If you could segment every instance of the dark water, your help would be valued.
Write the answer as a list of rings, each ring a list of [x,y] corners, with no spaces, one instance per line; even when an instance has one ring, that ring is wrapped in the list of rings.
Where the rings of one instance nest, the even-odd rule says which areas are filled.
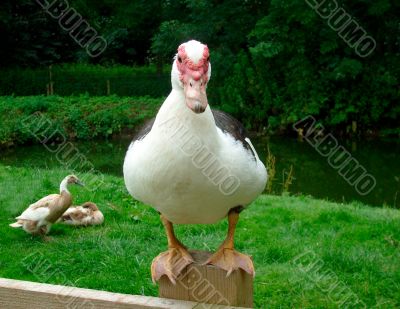
[[[282,192],[284,180],[287,176],[291,166],[293,167],[293,175],[292,184],[288,187],[291,194],[301,193],[340,202],[346,202],[357,200],[375,206],[385,205],[400,208],[400,142],[393,140],[379,141],[375,140],[367,141],[339,141],[340,145],[344,146],[376,180],[376,186],[369,194],[362,196],[339,175],[338,171],[329,165],[327,159],[322,157],[308,142],[286,137],[274,137],[270,138],[256,138],[252,139],[261,159],[265,162],[268,146],[270,151],[276,158],[276,176],[273,182],[273,190],[277,193]],[[84,155],[99,171],[115,175],[122,175],[122,164],[130,139],[121,139],[116,141],[106,141],[78,142],[74,143],[77,150]],[[7,165],[51,168],[61,165],[54,154],[50,154],[41,144],[36,146],[19,147],[1,152],[0,163]]]

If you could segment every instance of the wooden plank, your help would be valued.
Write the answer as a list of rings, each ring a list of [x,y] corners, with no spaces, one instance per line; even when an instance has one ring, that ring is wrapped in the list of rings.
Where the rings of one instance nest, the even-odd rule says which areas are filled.
[[[152,297],[138,296],[71,287],[37,283],[8,279],[0,279],[0,308],[27,309],[63,309],[67,308],[86,309],[108,308],[123,309],[127,308],[148,309],[156,308],[160,309],[168,308],[193,309],[199,304],[195,302],[182,301]]]
[[[241,270],[233,272],[227,279],[225,271],[211,265],[201,265],[210,257],[211,253],[202,251],[190,251],[195,261],[195,262],[187,267],[177,281],[177,285],[173,285],[165,275],[159,280],[159,296],[165,298],[198,302],[200,303],[214,304],[224,306],[233,306],[253,308],[253,277]],[[208,308],[202,304],[195,308]],[[211,308],[217,308],[216,305]]]
[[[193,308],[196,309],[250,309],[246,307],[239,307],[227,306],[212,304],[199,303]]]

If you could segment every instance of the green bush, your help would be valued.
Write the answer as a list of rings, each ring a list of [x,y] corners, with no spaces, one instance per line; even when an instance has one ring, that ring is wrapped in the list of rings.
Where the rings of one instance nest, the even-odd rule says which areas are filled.
[[[311,115],[331,131],[341,134],[391,134],[399,131],[400,104],[399,71],[400,63],[397,50],[398,42],[394,34],[397,26],[383,20],[391,20],[394,8],[399,6],[383,1],[371,2],[369,9],[358,12],[363,1],[355,1],[344,6],[354,19],[366,28],[367,33],[376,39],[378,46],[369,57],[362,58],[349,46],[328,25],[305,1],[298,0],[290,2],[272,1],[267,14],[259,19],[247,36],[249,48],[238,53],[230,66],[225,65],[216,67],[214,71],[225,70],[225,78],[220,78],[214,86],[218,88],[221,101],[221,108],[232,113],[243,121],[247,126],[257,130],[265,128],[273,132],[293,132],[292,124],[305,117]],[[389,16],[384,17],[383,12]]]
[[[35,69],[21,68],[3,70],[0,82],[0,95],[13,95],[20,96],[43,95],[47,93],[47,86],[50,82],[50,71],[52,76],[53,86],[55,95],[65,96],[87,94],[94,96],[102,96],[107,95],[107,82],[109,82],[110,88],[110,94],[115,94],[121,96],[145,96],[158,97],[168,95],[171,87],[169,67],[165,69],[163,74],[157,74],[155,66],[141,67],[115,66],[111,67],[105,67],[98,65],[76,64],[70,64],[68,65],[60,65]]]
[[[147,119],[154,116],[163,100],[147,97],[132,98],[128,97],[122,98],[116,96],[102,97],[90,97],[86,95],[80,96],[63,97],[53,96],[15,97],[0,97],[0,146],[27,143],[38,143],[37,136],[51,137],[51,133],[57,131],[61,133],[68,139],[80,139],[107,138],[121,133],[123,129],[133,129]],[[46,123],[40,123],[41,119],[46,119]],[[39,115],[36,121],[35,115]]]
[[[188,1],[179,4],[179,9],[185,12],[178,17],[172,14],[160,25],[158,32],[152,37],[152,51],[156,57],[168,60],[176,51],[177,42],[194,37],[210,46],[213,76],[208,93],[210,103],[236,116],[249,128],[256,130],[266,129],[270,132],[294,133],[291,125],[310,114],[331,131],[340,134],[389,134],[399,131],[400,100],[400,64],[398,30],[400,4],[395,1],[379,0],[373,1],[357,0],[336,2],[338,11],[332,14],[333,19],[323,18],[309,5],[315,4],[320,13],[325,10],[325,14],[334,9],[333,1],[244,1],[233,0],[229,1]],[[368,57],[360,57],[354,47],[365,29],[365,34],[374,38],[378,46]],[[352,22],[337,21],[343,9]],[[334,31],[330,26],[334,20],[345,27]],[[358,24],[363,31],[350,27]],[[353,42],[349,46],[342,37]]]

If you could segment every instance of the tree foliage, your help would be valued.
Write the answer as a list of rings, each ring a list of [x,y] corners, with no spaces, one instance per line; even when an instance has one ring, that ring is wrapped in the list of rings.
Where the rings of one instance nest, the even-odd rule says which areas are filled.
[[[307,115],[313,115],[326,125],[345,133],[354,121],[363,132],[377,127],[398,128],[399,104],[400,37],[399,33],[400,3],[392,0],[359,0],[338,2],[339,6],[377,42],[376,48],[370,56],[362,58],[341,36],[348,37],[352,33],[340,33],[331,28],[327,19],[322,18],[308,3],[322,4],[322,1],[303,0],[283,1],[237,0],[223,1],[217,0],[177,1],[114,0],[84,1],[72,0],[68,2],[108,41],[108,49],[99,57],[92,59],[59,27],[58,23],[44,12],[35,1],[23,0],[15,2],[7,0],[0,4],[0,34],[4,47],[0,52],[0,65],[5,66],[28,66],[33,67],[52,63],[85,62],[108,64],[142,64],[155,62],[161,70],[163,64],[170,63],[180,42],[193,38],[207,43],[211,50],[213,76],[209,90],[210,102],[240,118],[247,126],[256,129],[268,128],[273,131],[287,129],[293,123]]]

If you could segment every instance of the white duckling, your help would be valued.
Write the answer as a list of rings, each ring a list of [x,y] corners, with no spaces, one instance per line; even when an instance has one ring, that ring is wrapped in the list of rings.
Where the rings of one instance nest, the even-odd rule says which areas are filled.
[[[68,189],[68,184],[75,184],[83,186],[83,183],[74,175],[69,175],[63,179],[60,185],[60,194],[51,194],[30,205],[20,216],[16,217],[16,222],[9,225],[14,228],[21,228],[31,235],[35,235],[44,236],[49,233],[51,227],[72,204],[72,196]]]
[[[104,221],[104,216],[100,210],[98,209],[97,205],[91,202],[87,202],[79,206],[75,206],[71,207],[59,218],[58,222],[68,225],[78,226],[101,225]]]

